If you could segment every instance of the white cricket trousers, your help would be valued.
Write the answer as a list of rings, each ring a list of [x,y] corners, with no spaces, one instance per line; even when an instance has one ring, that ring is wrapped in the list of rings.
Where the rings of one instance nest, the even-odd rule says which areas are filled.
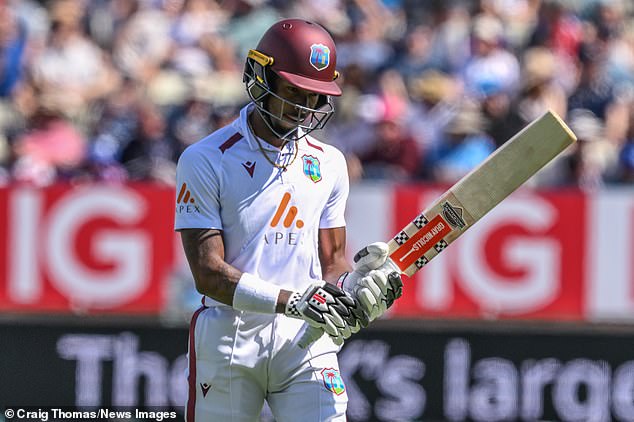
[[[289,318],[281,314],[271,315],[238,311],[225,305],[198,309],[194,314],[190,327],[189,342],[188,399],[186,407],[186,422],[257,422],[265,399],[277,422],[303,422],[346,421],[347,394],[339,370],[336,354],[340,349],[326,335],[306,349],[301,349],[295,344],[296,336],[303,324],[301,320]]]

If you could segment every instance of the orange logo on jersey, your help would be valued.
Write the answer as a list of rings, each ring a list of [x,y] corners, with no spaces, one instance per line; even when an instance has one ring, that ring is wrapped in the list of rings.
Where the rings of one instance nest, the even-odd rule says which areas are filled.
[[[280,221],[289,203],[291,198],[291,194],[287,192],[284,195],[271,221],[270,226],[272,227],[276,227]],[[283,226],[286,228],[290,228],[297,215],[298,211],[297,207],[291,206],[288,211],[283,221]],[[304,226],[304,222],[300,219],[295,220],[295,225],[297,228],[301,228]]]
[[[191,193],[187,188],[187,184],[183,183],[178,194],[176,202],[176,212],[179,214],[185,213],[187,214],[196,213],[200,213],[200,209],[198,205],[195,204],[195,200]]]
[[[196,202],[195,201],[189,190],[187,188],[187,184],[183,183],[179,192],[177,199],[177,204],[181,204],[181,203],[185,204],[190,203],[192,204]]]

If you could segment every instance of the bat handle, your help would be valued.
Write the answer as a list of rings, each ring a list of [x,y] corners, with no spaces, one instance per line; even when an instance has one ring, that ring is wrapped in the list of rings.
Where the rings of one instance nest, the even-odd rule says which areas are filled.
[[[305,349],[321,337],[325,333],[322,329],[315,327],[309,325],[309,324],[305,323],[298,334],[299,339],[297,343],[300,348]]]

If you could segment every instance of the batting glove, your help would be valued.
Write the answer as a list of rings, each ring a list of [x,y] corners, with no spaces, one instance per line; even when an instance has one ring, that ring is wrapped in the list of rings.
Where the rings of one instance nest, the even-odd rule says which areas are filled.
[[[322,281],[313,283],[308,287],[304,293],[294,292],[290,297],[286,306],[285,314],[290,317],[303,319],[312,327],[318,328],[328,334],[337,345],[341,344],[354,333],[358,332],[362,326],[367,326],[368,322],[366,314],[359,307],[353,297],[335,285]]]
[[[399,270],[388,258],[389,249],[387,244],[383,242],[376,242],[367,246],[357,253],[354,258],[355,263],[353,272],[343,274],[340,278],[338,284],[353,297],[357,299],[362,309],[367,313],[370,322],[383,315],[386,311],[402,294],[402,281]]]

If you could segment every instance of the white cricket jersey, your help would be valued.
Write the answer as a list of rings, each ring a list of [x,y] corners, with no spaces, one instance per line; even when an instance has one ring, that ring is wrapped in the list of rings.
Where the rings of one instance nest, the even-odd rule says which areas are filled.
[[[190,228],[222,229],[225,249],[225,261],[242,271],[247,272],[287,289],[303,291],[309,282],[322,279],[322,275],[318,252],[318,229],[345,226],[344,213],[349,187],[345,158],[340,151],[309,136],[305,136],[296,143],[291,141],[280,151],[263,141],[259,141],[271,160],[281,164],[289,162],[298,154],[286,170],[276,168],[264,157],[257,140],[247,126],[247,116],[255,106],[251,104],[242,109],[238,119],[187,148],[178,160],[177,175],[175,230]],[[206,306],[219,303],[205,297]]]

